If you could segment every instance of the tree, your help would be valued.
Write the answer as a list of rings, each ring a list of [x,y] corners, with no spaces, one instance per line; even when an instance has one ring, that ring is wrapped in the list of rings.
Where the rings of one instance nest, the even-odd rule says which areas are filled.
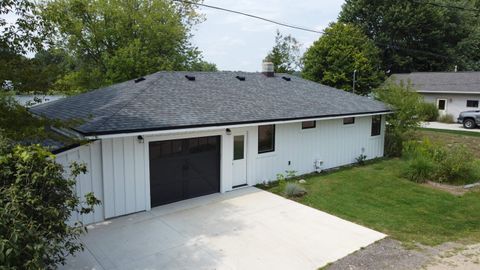
[[[386,119],[387,125],[385,145],[385,151],[388,156],[400,156],[403,148],[403,142],[407,140],[414,130],[415,130],[420,126],[420,122],[426,120],[425,107],[423,99],[412,87],[410,83],[406,84],[402,82],[399,84],[394,83],[394,80],[389,79],[386,83],[374,90],[374,95],[377,99],[390,105],[394,110],[394,114],[389,114]]]
[[[4,82],[9,81],[8,85],[4,83],[0,88],[4,90],[13,90],[17,93],[25,94],[26,93],[47,93],[53,91],[53,87],[56,81],[66,74],[70,69],[69,59],[64,51],[52,48],[45,50],[39,50],[33,58],[28,58],[12,50],[5,48],[5,50],[0,50],[0,82]]]
[[[290,35],[284,36],[277,29],[275,40],[275,44],[264,60],[274,63],[274,72],[279,73],[289,73],[291,74],[298,70],[301,66],[300,51],[300,45],[298,41]]]
[[[457,1],[443,0],[434,5],[427,4],[422,1],[403,0],[397,1],[380,0],[376,1],[362,0],[346,0],[339,17],[339,22],[354,24],[361,28],[366,35],[373,40],[381,50],[383,65],[384,69],[396,73],[419,71],[443,71],[452,70],[457,61],[455,50],[456,44],[467,38],[473,26],[478,25],[478,19],[475,13],[459,9],[442,7],[439,5],[453,5],[465,7],[472,7],[472,1]]]
[[[93,206],[99,203],[92,193],[87,194],[83,200],[76,196],[75,189],[76,177],[81,173],[85,173],[85,166],[73,163],[70,168],[70,176],[65,178],[65,172],[62,165],[55,163],[54,156],[45,149],[37,145],[27,146],[13,145],[0,136],[0,263],[3,269],[54,269],[58,263],[63,263],[67,255],[75,253],[83,248],[82,244],[78,241],[79,236],[86,231],[80,222],[71,227],[67,223],[73,211],[84,214],[93,211]]]
[[[383,73],[379,68],[381,64],[378,50],[373,43],[362,32],[359,28],[349,24],[337,23],[332,23],[325,31],[324,35],[311,46],[306,52],[303,57],[304,67],[302,74],[305,78],[347,91],[352,91],[353,74],[356,69],[356,87],[355,92],[364,95],[369,93],[373,88],[378,86],[383,81]]]
[[[35,1],[31,0],[1,0],[0,5],[0,48],[6,48],[17,53],[24,53],[28,51],[34,51],[43,47],[44,36],[42,31],[43,27],[43,23],[38,14],[35,5]],[[5,17],[1,16],[2,15],[8,15],[14,13],[17,17],[15,23],[8,23]]]
[[[472,30],[468,36],[468,37],[459,42],[455,48],[456,61],[455,62],[459,71],[480,71],[480,25]]]
[[[201,54],[189,41],[191,27],[202,19],[195,11],[195,5],[162,0],[155,1],[145,0],[134,0],[130,1],[116,0],[54,0],[45,3],[42,9],[42,15],[54,37],[51,41],[56,47],[61,48],[68,52],[75,61],[75,68],[61,79],[57,85],[57,89],[72,89],[78,91],[83,91],[114,83],[128,80],[161,70],[188,70],[200,68],[213,68],[202,64]]]

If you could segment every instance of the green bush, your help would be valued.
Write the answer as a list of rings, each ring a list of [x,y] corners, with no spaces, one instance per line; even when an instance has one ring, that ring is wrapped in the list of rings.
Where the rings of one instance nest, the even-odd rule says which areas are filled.
[[[476,181],[479,176],[480,171],[476,167],[476,161],[473,157],[473,154],[464,146],[460,146],[453,148],[447,148],[439,144],[434,144],[426,139],[420,142],[416,141],[409,141],[404,144],[403,155],[407,160],[407,165],[403,172],[404,176],[409,179],[416,182],[424,182],[427,180],[438,182],[455,183],[466,183]]]
[[[385,155],[392,157],[399,157],[402,153],[403,143],[409,139],[412,132],[413,132],[420,126],[420,122],[424,121],[423,114],[423,104],[424,104],[422,96],[416,92],[411,83],[404,84],[404,83],[397,84],[392,80],[388,80],[386,83],[373,92],[375,98],[388,104],[395,112],[386,116]]]
[[[404,176],[410,180],[415,182],[422,183],[426,182],[427,180],[431,180],[432,174],[436,169],[433,161],[426,157],[422,156],[417,156],[408,161],[406,167],[404,171]]]
[[[443,156],[438,156],[437,159],[439,162],[439,166],[437,170],[437,178],[439,182],[452,182],[470,180],[469,182],[473,180],[476,176],[475,165],[473,155],[464,145],[457,147],[448,149],[447,154]]]
[[[361,166],[365,165],[365,164],[367,157],[366,155],[362,154],[359,155],[359,156],[355,158],[356,162],[357,165]]]
[[[453,115],[449,114],[445,114],[438,117],[438,121],[442,123],[455,123]]]
[[[299,185],[294,183],[287,183],[287,184],[285,187],[285,195],[288,197],[300,197],[306,194],[306,189]]]
[[[67,222],[73,213],[88,213],[93,210],[93,206],[100,202],[91,193],[87,194],[83,199],[77,197],[75,192],[76,176],[86,171],[85,166],[73,163],[70,169],[70,176],[66,178],[63,166],[54,162],[54,156],[45,149],[39,146],[13,146],[0,137],[0,269],[53,269],[58,264],[64,262],[67,255],[75,253],[83,248],[78,239],[85,229],[80,222],[71,227]]]
[[[437,121],[438,117],[439,119],[439,114],[438,109],[436,105],[432,103],[428,103],[426,102],[422,104],[422,113],[423,117],[422,118],[426,120],[424,121]]]

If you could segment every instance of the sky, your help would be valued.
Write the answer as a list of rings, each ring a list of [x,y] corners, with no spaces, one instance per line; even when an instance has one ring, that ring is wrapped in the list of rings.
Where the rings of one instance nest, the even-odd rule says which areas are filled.
[[[207,8],[201,6],[200,11],[207,19],[194,27],[192,43],[202,51],[205,60],[216,64],[219,70],[246,71],[260,71],[262,61],[274,45],[275,34],[277,29],[284,35],[290,34],[298,40],[302,46],[302,53],[316,40],[322,35],[314,33],[302,31],[284,27],[267,22],[240,15]],[[289,0],[204,0],[204,4],[221,7],[255,15],[284,23],[316,30],[322,30],[327,27],[329,23],[336,21],[344,0],[299,0],[295,1]],[[13,14],[2,15],[9,22],[14,22],[17,17]]]
[[[302,52],[322,35],[319,34],[292,29],[244,16],[201,7],[200,11],[205,15],[206,20],[195,27],[194,36],[192,42],[203,52],[204,60],[215,63],[220,70],[260,71],[262,61],[274,45],[275,34],[277,29],[284,35],[292,34],[302,45]],[[317,30],[322,30],[327,27],[330,22],[336,21],[344,0],[299,0],[295,1],[287,0],[204,0],[204,4],[221,7],[252,14],[280,22]]]

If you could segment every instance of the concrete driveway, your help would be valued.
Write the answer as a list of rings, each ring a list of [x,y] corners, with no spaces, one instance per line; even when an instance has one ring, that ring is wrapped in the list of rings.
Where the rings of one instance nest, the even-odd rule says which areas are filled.
[[[70,258],[69,263],[60,269],[277,269],[316,269],[345,256],[386,236],[380,233],[284,198],[255,188],[245,188],[224,194],[215,194],[155,208],[150,211],[119,218],[89,227],[89,232],[83,239],[87,249],[75,258]]]
[[[423,122],[422,124],[421,122],[421,127],[425,128],[436,129],[453,130],[471,132],[480,132],[480,128],[470,129],[468,129],[464,128],[462,124],[455,123],[447,124],[449,123],[431,122]]]

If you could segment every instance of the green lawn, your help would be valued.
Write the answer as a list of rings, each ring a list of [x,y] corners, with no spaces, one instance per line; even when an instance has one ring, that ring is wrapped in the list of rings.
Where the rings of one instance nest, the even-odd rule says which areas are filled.
[[[469,131],[465,130],[466,131],[458,130],[448,130],[442,129],[424,128],[420,128],[419,131],[432,132],[446,133],[449,134],[460,135],[474,137],[480,137],[480,132]]]
[[[462,196],[454,196],[449,193],[425,187],[401,178],[400,171],[404,161],[397,159],[379,161],[363,167],[348,168],[327,174],[308,177],[306,187],[308,194],[302,198],[298,199],[299,202],[390,235],[394,238],[409,244],[416,242],[429,245],[434,245],[449,241],[461,240],[480,241],[480,192],[470,192]],[[272,192],[283,195],[283,188],[279,185],[266,188]]]

